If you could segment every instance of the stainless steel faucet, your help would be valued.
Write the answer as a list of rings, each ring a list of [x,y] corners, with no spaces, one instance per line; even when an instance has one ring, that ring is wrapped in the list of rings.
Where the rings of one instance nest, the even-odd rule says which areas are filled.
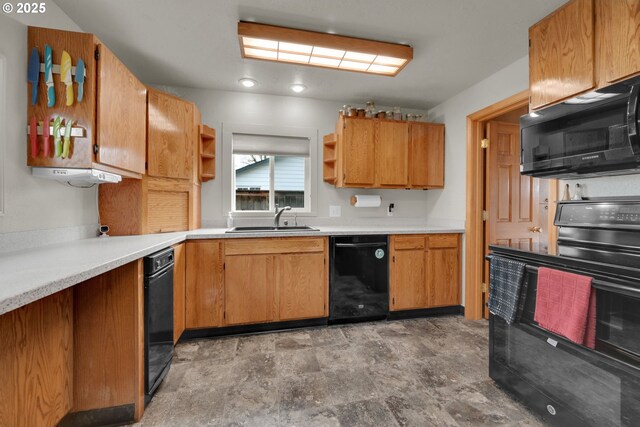
[[[284,211],[288,211],[292,209],[291,208],[290,206],[286,206],[283,208],[279,210],[278,207],[280,206],[277,204],[276,203],[275,208],[274,227],[279,227],[279,221],[281,216]]]

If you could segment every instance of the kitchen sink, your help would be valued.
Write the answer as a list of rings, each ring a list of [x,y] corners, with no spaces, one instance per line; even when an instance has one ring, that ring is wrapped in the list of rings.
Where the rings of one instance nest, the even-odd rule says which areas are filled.
[[[230,229],[225,232],[228,233],[244,233],[267,232],[293,232],[316,231],[320,231],[317,229],[312,227],[306,226],[283,226],[279,227],[271,226],[248,226],[244,227],[235,227]]]

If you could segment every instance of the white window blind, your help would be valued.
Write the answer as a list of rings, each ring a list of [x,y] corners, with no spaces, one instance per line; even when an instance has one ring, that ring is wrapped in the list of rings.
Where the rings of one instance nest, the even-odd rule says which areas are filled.
[[[283,156],[284,155],[310,157],[310,141],[306,138],[277,136],[233,133],[233,154],[242,154],[249,155],[258,154]]]

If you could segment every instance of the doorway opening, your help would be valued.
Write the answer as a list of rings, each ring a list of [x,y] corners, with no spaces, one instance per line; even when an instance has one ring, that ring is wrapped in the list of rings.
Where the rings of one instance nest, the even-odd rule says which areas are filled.
[[[489,280],[488,263],[485,259],[490,244],[507,245],[527,250],[548,249],[549,253],[555,253],[556,231],[553,221],[558,190],[556,179],[540,179],[519,175],[520,145],[519,117],[529,112],[529,94],[526,90],[472,114],[467,117],[467,177],[465,269],[465,316],[470,319],[488,318],[488,287]]]

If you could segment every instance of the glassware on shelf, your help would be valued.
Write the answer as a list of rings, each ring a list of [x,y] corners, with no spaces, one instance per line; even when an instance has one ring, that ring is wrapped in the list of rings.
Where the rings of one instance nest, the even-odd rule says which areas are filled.
[[[374,101],[367,101],[366,104],[365,111],[365,115],[367,118],[371,118],[375,117],[376,113],[376,110]]]
[[[394,115],[393,111],[389,110],[387,110],[385,115],[386,119],[392,120],[394,119]]]
[[[400,107],[397,106],[393,108],[393,119],[396,120],[402,120],[402,115]]]
[[[407,114],[406,116],[406,120],[409,121],[416,121],[416,115],[414,114]]]
[[[351,106],[347,104],[345,104],[340,111],[343,116],[348,116],[351,108]]]

